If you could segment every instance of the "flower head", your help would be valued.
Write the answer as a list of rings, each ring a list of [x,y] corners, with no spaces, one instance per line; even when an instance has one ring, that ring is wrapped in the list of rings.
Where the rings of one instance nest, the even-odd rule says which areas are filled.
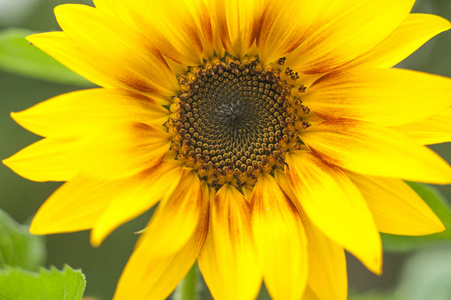
[[[379,232],[408,235],[429,234],[443,230],[442,223],[403,180],[442,184],[451,183],[451,170],[448,164],[424,145],[450,141],[451,101],[451,79],[392,67],[435,35],[450,28],[450,22],[436,16],[410,13],[414,0],[323,0],[319,1],[293,0],[166,0],[144,1],[95,0],[95,6],[65,5],[55,8],[55,14],[63,31],[29,36],[30,42],[101,87],[58,96],[12,116],[20,125],[44,138],[4,161],[14,172],[34,181],[67,181],[41,207],[30,226],[33,233],[46,234],[91,229],[91,243],[97,246],[117,227],[159,204],[125,269],[115,295],[115,299],[162,299],[167,297],[197,259],[208,287],[216,299],[255,299],[263,279],[273,299],[299,299],[306,295],[314,295],[320,299],[346,299],[346,266],[344,250],[349,251],[374,273],[381,273],[382,250]]]

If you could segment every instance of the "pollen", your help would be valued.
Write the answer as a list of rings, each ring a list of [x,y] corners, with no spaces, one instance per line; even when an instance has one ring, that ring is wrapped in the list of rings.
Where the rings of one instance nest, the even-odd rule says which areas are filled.
[[[174,103],[171,107],[172,114],[165,126],[173,135],[171,149],[177,153],[177,159],[183,161],[187,167],[194,168],[200,179],[205,180],[211,187],[219,187],[228,182],[239,188],[244,185],[255,186],[258,175],[263,172],[272,173],[276,167],[284,169],[286,152],[290,150],[297,150],[303,144],[297,133],[299,129],[309,127],[308,122],[303,121],[303,117],[309,113],[308,108],[302,105],[300,98],[292,95],[292,90],[298,91],[298,87],[287,83],[297,79],[297,75],[289,68],[282,69],[262,68],[257,57],[240,60],[228,57],[190,69],[188,73],[178,77],[181,91],[174,99]]]

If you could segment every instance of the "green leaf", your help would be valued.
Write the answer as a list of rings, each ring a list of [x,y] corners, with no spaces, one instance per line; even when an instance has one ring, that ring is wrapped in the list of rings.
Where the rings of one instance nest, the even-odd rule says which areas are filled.
[[[42,237],[30,235],[28,226],[19,224],[14,220],[4,211],[0,210],[0,268],[4,268],[8,265],[14,266],[18,266],[24,269],[31,270],[37,270],[39,266],[44,263],[46,256],[46,252],[44,242]]]
[[[442,232],[425,236],[401,236],[386,234],[381,234],[384,248],[384,250],[396,252],[410,251],[416,248],[431,244],[432,242],[446,240],[451,240],[451,211],[449,206],[444,198],[436,189],[428,185],[421,184],[419,183],[407,182],[415,191],[429,206],[440,219],[445,226],[446,230]]]
[[[56,299],[59,300],[78,300],[82,298],[86,284],[85,276],[79,270],[75,270],[65,264],[63,271],[60,271],[53,267],[49,270],[41,268],[39,273],[34,273],[17,268],[9,267],[4,270],[0,270],[0,300],[42,300]]]
[[[94,86],[92,83],[72,71],[57,61],[40,50],[36,47],[29,44],[25,37],[35,33],[24,29],[8,29],[0,32],[0,69],[21,75],[59,83],[88,87]]]

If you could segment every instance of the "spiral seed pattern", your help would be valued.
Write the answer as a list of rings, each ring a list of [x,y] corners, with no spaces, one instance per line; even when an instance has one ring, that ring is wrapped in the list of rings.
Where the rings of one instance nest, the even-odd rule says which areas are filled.
[[[173,114],[166,125],[174,135],[171,147],[177,154],[177,159],[184,161],[186,165],[195,169],[201,179],[206,180],[210,186],[217,187],[227,182],[239,187],[245,184],[253,186],[261,172],[271,172],[275,167],[283,168],[285,164],[285,154],[288,147],[298,148],[301,142],[295,128],[295,122],[300,120],[292,106],[301,105],[291,95],[291,86],[285,85],[278,71],[269,68],[265,70],[259,67],[258,60],[244,61],[232,60],[228,62],[218,60],[215,64],[196,68],[190,73],[178,79],[184,91],[178,95],[172,108]]]

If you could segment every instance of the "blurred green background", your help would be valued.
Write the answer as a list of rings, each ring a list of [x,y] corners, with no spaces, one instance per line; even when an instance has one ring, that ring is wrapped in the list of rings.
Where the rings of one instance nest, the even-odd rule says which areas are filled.
[[[353,258],[349,256],[349,282],[351,293],[365,293],[372,291],[385,293],[396,290],[405,299],[451,300],[451,242],[442,242],[414,252],[400,254],[386,253],[384,257],[384,274],[379,277],[372,274]],[[143,229],[150,215],[150,212],[114,231],[99,248],[91,248],[89,241],[89,232],[55,235],[46,237],[48,253],[46,266],[55,265],[60,269],[65,262],[74,268],[81,268],[87,279],[86,294],[101,299],[111,299],[117,282],[124,266],[133,249],[137,236],[133,233]],[[36,79],[32,79],[0,71],[0,159],[8,157],[39,138],[23,129],[12,121],[8,113],[22,110],[53,96],[79,89],[79,87],[52,83]],[[27,223],[43,202],[59,185],[58,183],[37,183],[23,179],[4,166],[0,164],[0,207],[21,223]],[[12,27],[24,28],[36,31],[48,31],[59,30],[53,14],[53,7],[64,2],[59,0],[0,0],[0,30]],[[451,32],[445,32],[436,37],[398,66],[451,77]],[[417,2],[413,11],[439,15],[451,20],[451,0],[423,0]],[[451,163],[451,144],[442,144],[431,147]],[[451,200],[451,186],[439,186],[440,191]],[[92,5],[91,1],[72,1],[72,3],[83,3]],[[371,294],[367,294],[363,299],[373,299]],[[430,289],[429,294],[423,291]]]

